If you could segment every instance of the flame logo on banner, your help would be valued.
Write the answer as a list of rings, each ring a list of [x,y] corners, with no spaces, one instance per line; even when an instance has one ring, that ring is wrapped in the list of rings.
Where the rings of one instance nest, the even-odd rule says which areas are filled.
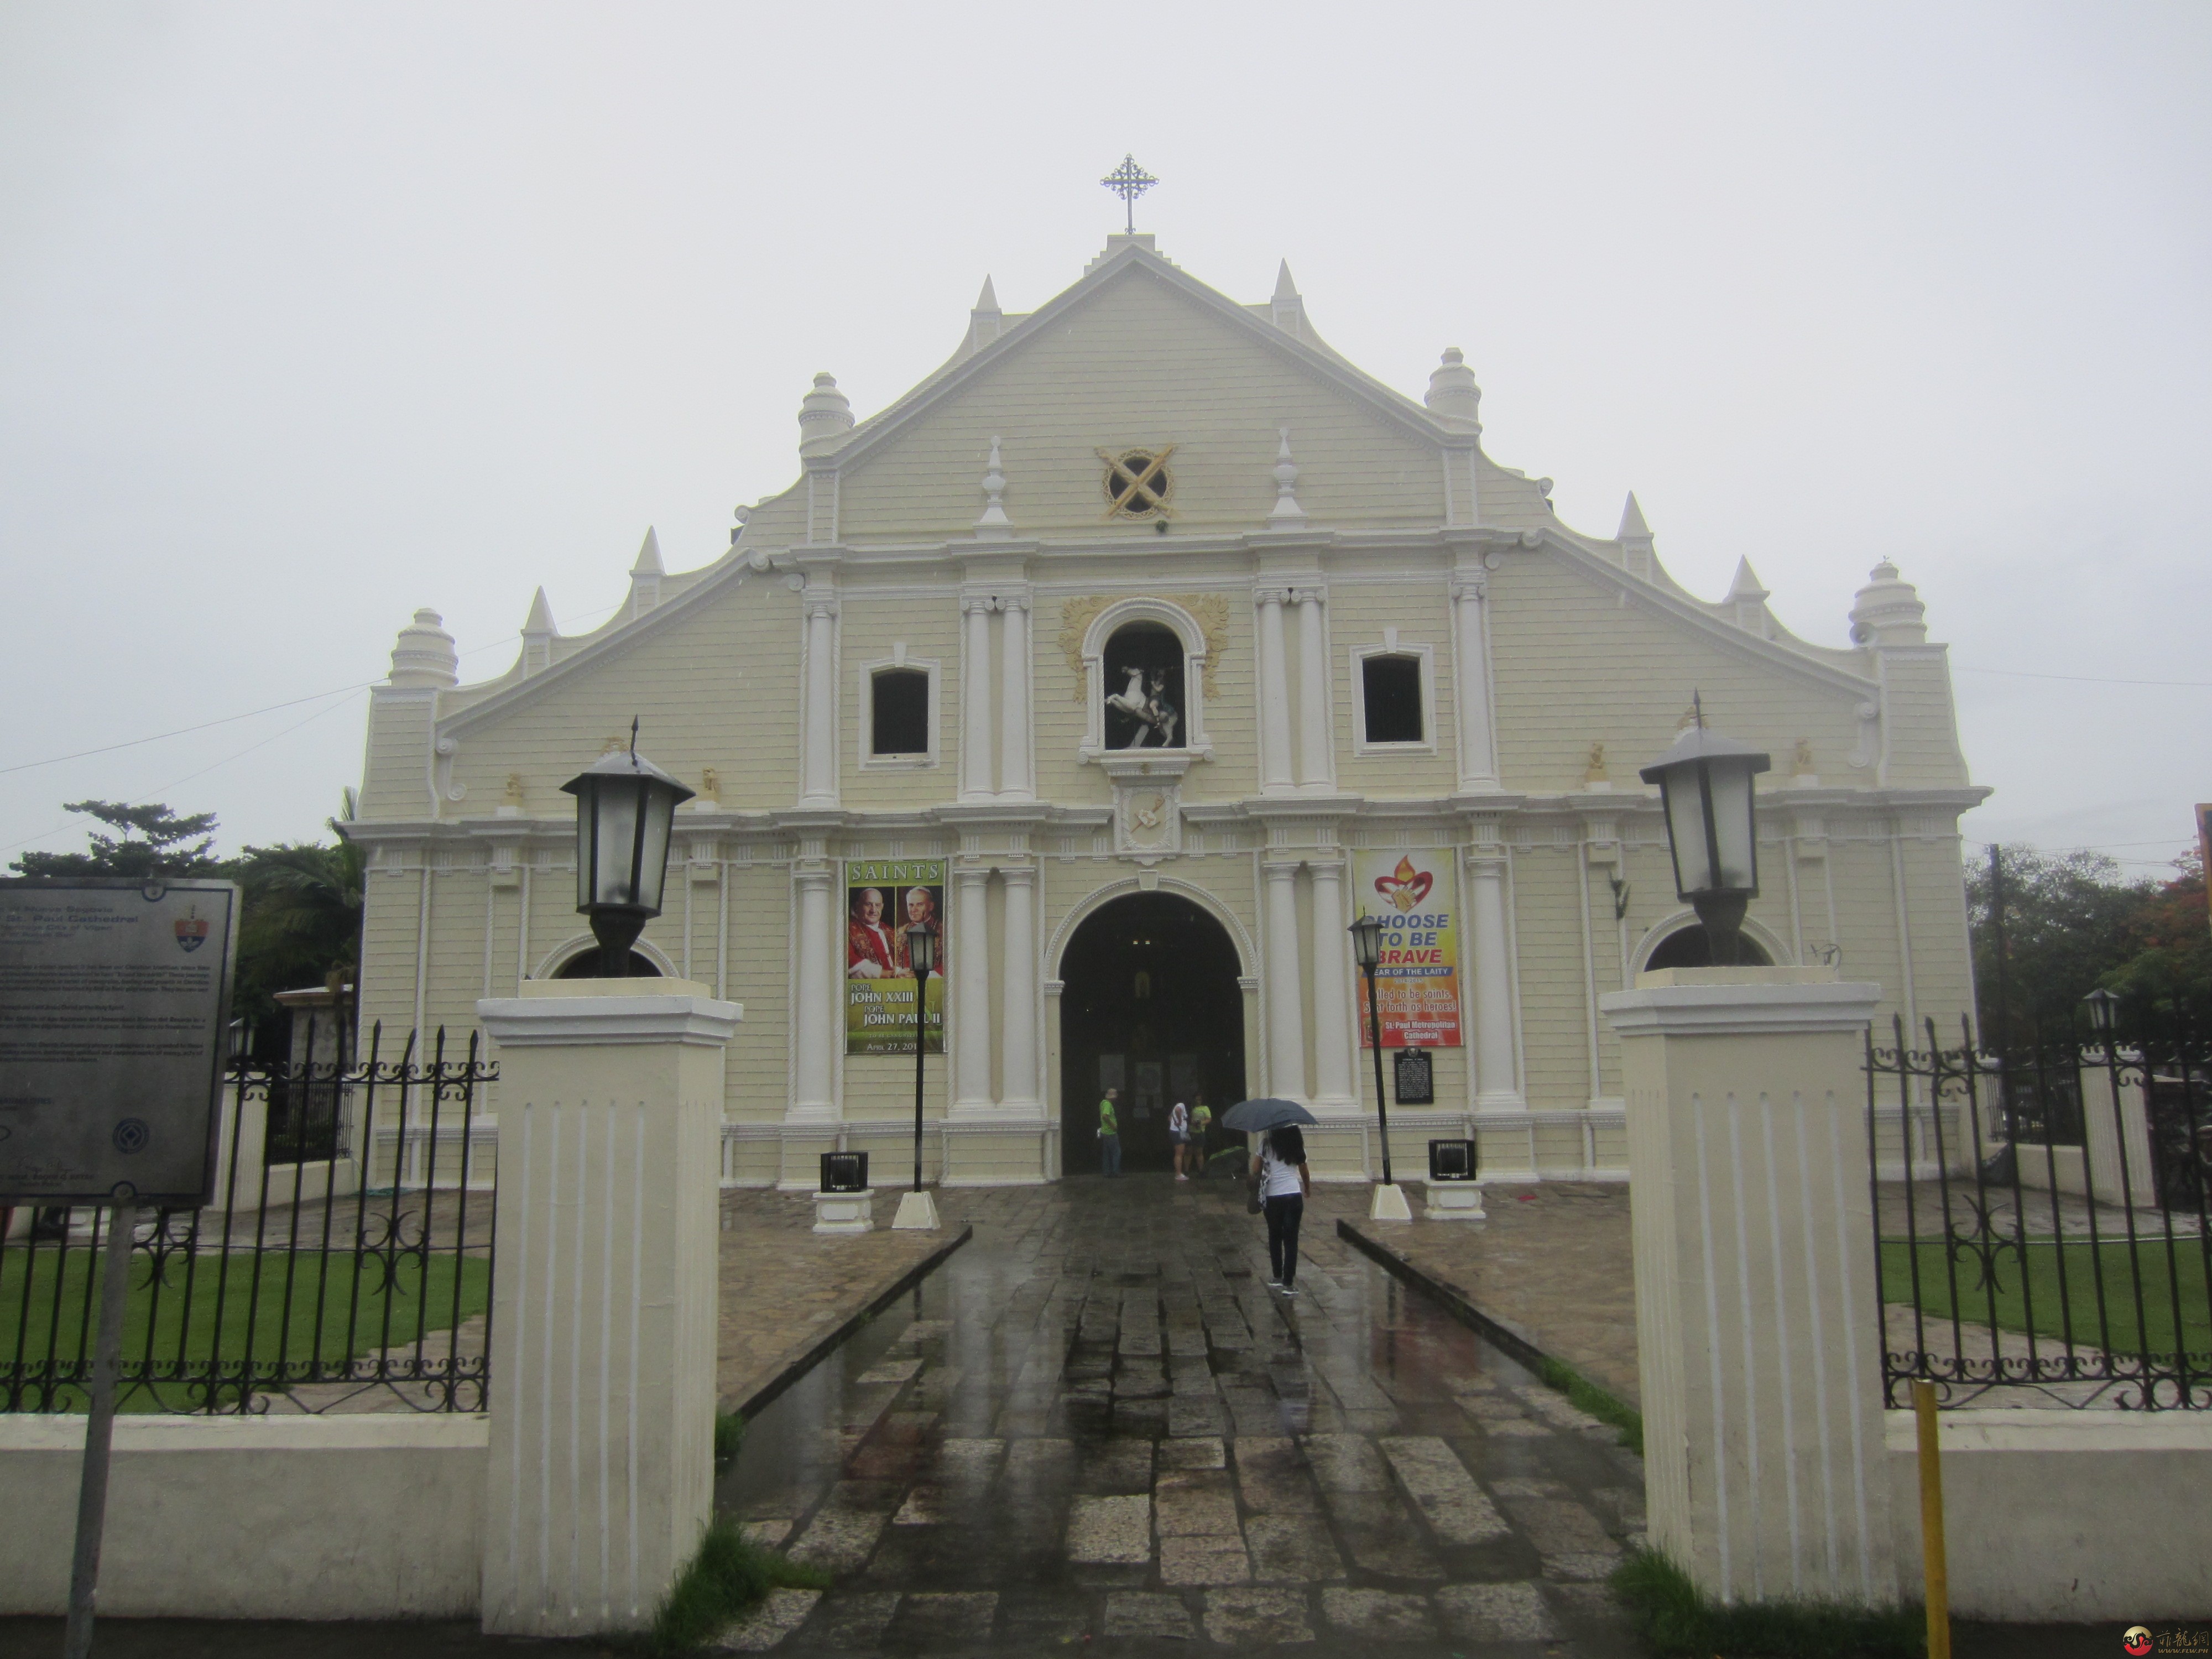
[[[1419,904],[1432,889],[1434,878],[1430,872],[1417,871],[1408,857],[1401,856],[1393,874],[1375,878],[1374,888],[1400,912],[1410,911]]]

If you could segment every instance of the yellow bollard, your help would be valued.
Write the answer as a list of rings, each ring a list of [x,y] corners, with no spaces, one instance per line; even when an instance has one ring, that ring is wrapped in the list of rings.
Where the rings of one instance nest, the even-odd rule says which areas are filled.
[[[1935,1387],[1931,1380],[1916,1379],[1911,1384],[1917,1429],[1924,1573],[1928,1659],[1951,1659],[1942,1496]]]

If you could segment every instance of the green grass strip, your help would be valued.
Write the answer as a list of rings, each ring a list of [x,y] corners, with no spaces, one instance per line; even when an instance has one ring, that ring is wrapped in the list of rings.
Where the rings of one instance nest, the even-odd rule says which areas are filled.
[[[742,1446],[747,1422],[740,1413],[718,1413],[715,1417],[714,1429],[714,1458],[718,1466],[735,1458]]]
[[[268,1250],[257,1258],[251,1249],[234,1249],[228,1257],[204,1253],[189,1277],[181,1262],[170,1267],[170,1281],[155,1285],[149,1261],[133,1260],[120,1349],[126,1370],[176,1365],[189,1377],[215,1358],[227,1370],[246,1360],[261,1368],[319,1361],[330,1367],[387,1346],[409,1346],[422,1337],[426,1358],[445,1358],[444,1331],[485,1310],[489,1301],[490,1264],[474,1255],[458,1261],[451,1253],[430,1255],[427,1267],[411,1254],[398,1257],[389,1285],[380,1262],[345,1252]],[[64,1364],[79,1362],[104,1270],[88,1250],[72,1250],[58,1273],[55,1252],[11,1251],[0,1267],[0,1364],[37,1372],[52,1356]],[[125,1412],[190,1409],[191,1398],[179,1382],[130,1388],[118,1404]],[[63,1390],[63,1410],[85,1410],[83,1392],[73,1387]]]
[[[645,1649],[655,1659],[672,1659],[697,1651],[763,1600],[770,1589],[779,1588],[827,1589],[831,1578],[822,1570],[794,1563],[749,1540],[735,1522],[717,1518],[702,1539],[699,1549],[659,1609]]]
[[[2027,1240],[2024,1285],[2021,1258],[2008,1249],[1996,1256],[1995,1322],[2001,1328],[2062,1338],[2068,1313],[2076,1348],[2128,1354],[2171,1355],[2180,1346],[2198,1355],[2212,1352],[2212,1306],[2203,1250],[2194,1237],[2178,1240],[2172,1264],[2162,1237],[2141,1241],[2131,1259],[2126,1241]],[[1920,1305],[1925,1316],[1948,1320],[1954,1313],[1945,1244],[1940,1239],[1919,1243]],[[1971,1255],[1957,1263],[1958,1316],[1968,1324],[1988,1324],[1992,1298]],[[1911,1301],[1913,1247],[1908,1241],[1886,1240],[1881,1243],[1884,1296],[1900,1302]],[[2180,1313],[2179,1345],[2174,1316],[2177,1293]],[[2137,1273],[2142,1298],[2138,1316]]]
[[[1594,1383],[1559,1360],[1547,1357],[1539,1370],[1541,1382],[1565,1395],[1572,1405],[1622,1432],[1620,1443],[1641,1456],[1644,1451],[1643,1419],[1637,1410]]]
[[[1921,1659],[1925,1651],[1925,1623],[1921,1609],[1909,1606],[1875,1610],[1807,1600],[1718,1604],[1707,1598],[1677,1565],[1653,1551],[1632,1553],[1610,1579],[1611,1589],[1628,1610],[1642,1641],[1660,1659]]]

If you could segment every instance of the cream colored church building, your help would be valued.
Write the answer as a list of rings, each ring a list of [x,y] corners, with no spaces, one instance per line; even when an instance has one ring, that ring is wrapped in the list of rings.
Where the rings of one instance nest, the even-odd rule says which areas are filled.
[[[1346,925],[1364,910],[1413,926],[1387,1045],[1427,1050],[1432,1098],[1390,1097],[1396,1168],[1419,1178],[1428,1138],[1475,1133],[1492,1177],[1619,1178],[1627,1162],[1617,1049],[1597,1001],[1651,962],[1697,962],[1703,936],[1675,894],[1657,799],[1636,774],[1671,744],[1696,693],[1713,725],[1775,757],[1759,793],[1761,886],[1747,936],[1774,963],[1828,962],[1883,986],[1889,1013],[1955,1025],[1972,996],[1958,816],[1981,799],[1959,750],[1945,647],[1927,643],[1921,603],[1884,556],[1850,608],[1848,648],[1809,645],[1781,628],[1748,564],[1717,603],[1689,595],[1666,574],[1633,496],[1612,538],[1568,528],[1534,479],[1485,454],[1474,373],[1450,349],[1417,402],[1344,361],[1318,336],[1285,270],[1271,300],[1240,304],[1185,274],[1141,234],[1116,234],[1070,289],[1029,314],[1001,312],[988,284],[951,360],[890,407],[858,423],[828,374],[800,408],[796,483],[749,510],[715,562],[672,574],[648,533],[624,611],[592,635],[561,636],[539,592],[507,672],[465,687],[436,613],[418,611],[374,696],[355,837],[371,855],[361,1012],[392,1031],[471,1029],[476,1000],[564,971],[591,947],[575,903],[573,800],[559,787],[642,721],[641,751],[699,791],[678,812],[665,910],[637,947],[652,970],[702,981],[745,1009],[726,1072],[724,1182],[812,1188],[821,1151],[870,1150],[878,1186],[904,1182],[913,1131],[912,983],[877,942],[916,911],[942,921],[942,1057],[927,1060],[929,1173],[952,1184],[1034,1182],[1097,1169],[1096,1100],[1117,1085],[1129,1169],[1163,1166],[1168,1103],[1272,1093],[1309,1104],[1317,1175],[1379,1173],[1373,1067]]]

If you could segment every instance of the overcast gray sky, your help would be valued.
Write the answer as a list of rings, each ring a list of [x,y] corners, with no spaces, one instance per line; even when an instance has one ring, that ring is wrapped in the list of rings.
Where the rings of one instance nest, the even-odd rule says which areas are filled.
[[[60,802],[94,794],[220,812],[223,846],[313,835],[359,769],[365,694],[414,606],[441,610],[472,679],[504,670],[535,584],[570,632],[605,617],[648,523],[677,569],[723,550],[733,508],[794,478],[797,404],[814,371],[831,369],[865,416],[950,354],[987,271],[1008,310],[1030,310],[1075,279],[1121,213],[1095,181],[1129,149],[1163,181],[1139,208],[1164,254],[1240,301],[1263,300],[1286,256],[1319,330],[1367,370],[1418,396],[1442,347],[1462,345],[1482,380],[1486,448],[1501,463],[1552,476],[1565,522],[1609,535],[1633,487],[1677,578],[1711,599],[1748,556],[1792,629],[1840,646],[1852,592],[1884,554],[1917,585],[1954,661],[1968,761],[1996,795],[1966,821],[1977,837],[2106,848],[2148,874],[2188,843],[2191,802],[2212,798],[2207,453],[2212,451],[2212,9],[2198,4],[1214,6],[141,3],[11,0],[0,6],[0,539],[9,645],[0,663],[1,848],[82,844]],[[324,694],[250,719],[55,766],[32,763]]]

